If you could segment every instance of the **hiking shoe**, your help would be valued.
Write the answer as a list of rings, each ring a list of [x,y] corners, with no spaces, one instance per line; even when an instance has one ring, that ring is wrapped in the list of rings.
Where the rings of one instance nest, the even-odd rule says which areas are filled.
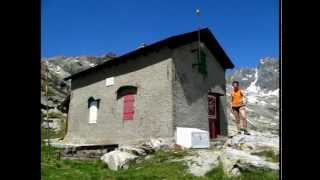
[[[243,131],[245,135],[250,135],[250,134],[245,128]]]

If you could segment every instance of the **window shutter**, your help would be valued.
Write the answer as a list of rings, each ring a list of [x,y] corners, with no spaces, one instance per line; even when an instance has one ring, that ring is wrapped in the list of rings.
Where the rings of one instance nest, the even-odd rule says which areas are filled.
[[[123,116],[123,120],[133,120],[134,114],[134,96],[133,94],[129,94],[124,96],[124,103]]]
[[[200,57],[199,68],[199,72],[205,74],[207,74],[207,69],[206,54],[202,51],[200,51]]]
[[[98,102],[96,101],[91,101],[89,111],[89,123],[96,123],[97,119],[98,108],[97,106]]]

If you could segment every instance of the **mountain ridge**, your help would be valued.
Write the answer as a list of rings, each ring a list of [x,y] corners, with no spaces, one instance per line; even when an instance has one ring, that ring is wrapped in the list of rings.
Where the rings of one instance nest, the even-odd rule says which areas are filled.
[[[248,99],[247,109],[248,113],[249,127],[264,131],[270,131],[274,133],[278,133],[279,125],[279,59],[267,57],[259,60],[255,68],[241,67],[234,69],[226,74],[226,81],[227,97],[229,102],[232,81],[236,80],[240,82],[241,87],[247,95]],[[74,56],[70,57],[64,56],[57,56],[49,58],[45,58],[45,61],[41,61],[41,102],[42,112],[48,106],[49,109],[54,109],[62,111],[61,104],[67,99],[70,94],[70,81],[64,81],[63,78],[86,69],[93,67],[116,57],[114,54],[110,53],[106,55],[98,57],[94,56]],[[45,92],[45,82],[47,77],[48,79],[48,100],[46,99]],[[229,118],[227,119],[233,118],[230,109],[227,109]],[[234,128],[234,123],[230,121],[231,128]],[[48,67],[48,77],[46,76],[47,72],[46,71]]]

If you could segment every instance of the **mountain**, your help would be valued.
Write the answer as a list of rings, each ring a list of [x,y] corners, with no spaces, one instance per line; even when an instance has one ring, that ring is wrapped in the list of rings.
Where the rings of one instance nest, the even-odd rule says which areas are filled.
[[[236,80],[239,81],[241,89],[243,90],[247,97],[247,109],[249,124],[248,122],[249,127],[260,131],[264,131],[273,133],[277,134],[279,131],[279,60],[275,58],[271,58],[267,57],[260,60],[256,68],[238,68],[228,73],[226,78],[227,82],[227,94],[229,100],[230,96],[231,86],[232,81]],[[230,128],[235,129],[233,121]],[[230,109],[228,109],[229,114],[232,118],[233,116],[231,113]]]
[[[115,57],[115,54],[110,53],[102,57],[86,56],[74,57],[70,57],[58,56],[41,60],[41,92],[42,106],[46,106],[45,94],[45,88],[46,72],[48,67],[48,87],[49,101],[48,103],[51,108],[57,107],[70,93],[70,83],[63,81],[63,78],[75,73],[82,71],[100,64],[111,59]]]
[[[116,57],[114,53],[109,53],[106,55],[101,57],[87,56],[72,57],[58,56],[50,58],[43,58],[41,62],[41,104],[42,120],[46,119],[46,111],[48,107],[48,116],[49,126],[56,131],[61,130],[61,125],[65,119],[67,111],[66,111],[68,103],[66,103],[70,94],[70,83],[63,80],[66,77],[75,73],[82,71],[100,64],[109,60]],[[48,93],[48,100],[45,91],[46,83],[47,81]],[[43,122],[41,127],[48,127],[47,123]]]
[[[279,61],[274,58],[264,58],[259,61],[256,68],[237,68],[228,73],[226,77],[227,83],[227,97],[230,98],[231,84],[233,80],[239,81],[241,86],[248,98],[248,102],[247,107],[248,111],[249,128],[261,131],[265,131],[274,133],[278,133],[279,125]],[[63,81],[64,78],[70,75],[97,65],[116,57],[114,54],[110,53],[101,57],[88,56],[72,57],[58,56],[41,60],[41,105],[42,116],[44,114],[47,106],[52,112],[51,114],[66,114],[66,104],[62,104],[67,100],[70,93],[70,82]],[[48,103],[45,94],[45,87],[47,68],[49,69],[48,74]],[[230,126],[232,132],[235,128],[234,123],[230,121]],[[232,117],[230,109],[227,109],[231,119]]]

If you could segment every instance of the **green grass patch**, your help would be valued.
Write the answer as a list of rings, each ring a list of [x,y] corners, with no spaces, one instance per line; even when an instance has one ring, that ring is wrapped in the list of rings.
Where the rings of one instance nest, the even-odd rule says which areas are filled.
[[[278,180],[279,178],[279,174],[275,172],[258,170],[244,172],[243,171],[239,177],[231,177],[227,176],[224,172],[221,163],[218,167],[208,172],[205,177],[206,177],[206,179],[228,180]]]
[[[278,180],[279,178],[279,174],[278,172],[274,172],[259,170],[254,170],[256,171],[244,172],[242,173],[239,179],[240,180],[258,180],[256,179],[263,180]]]
[[[41,173],[42,179],[51,180],[57,179],[61,180],[68,179],[92,180],[99,179],[115,179],[117,180],[126,179],[179,179],[192,178],[192,176],[186,172],[186,165],[181,162],[169,162],[170,157],[176,156],[176,153],[160,151],[154,154],[153,157],[138,164],[132,163],[129,169],[125,170],[113,171],[107,168],[107,166],[101,161],[80,161],[62,160],[58,160],[54,154],[60,150],[55,148],[51,148],[50,155],[48,155],[48,150],[47,146],[43,144],[42,149],[41,168],[42,166]]]
[[[270,150],[266,150],[268,151],[264,151],[253,153],[252,154],[252,155],[256,155],[265,157],[267,161],[275,162],[279,162],[279,155],[274,153],[274,151]]]
[[[59,138],[63,138],[65,135],[65,126],[61,126],[61,129],[58,131],[53,131],[52,129],[48,129],[48,131],[47,133],[47,129],[43,128],[41,128],[41,139],[45,139],[50,138],[50,139]]]

